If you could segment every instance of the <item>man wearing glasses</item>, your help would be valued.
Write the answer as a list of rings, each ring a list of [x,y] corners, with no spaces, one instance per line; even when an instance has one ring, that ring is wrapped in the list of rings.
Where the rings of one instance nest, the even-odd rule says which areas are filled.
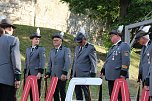
[[[48,70],[48,71],[45,76],[45,78],[47,78],[51,76],[51,77],[56,76],[54,77],[58,77],[58,81],[54,95],[54,101],[61,101],[65,101],[66,93],[66,86],[67,76],[71,63],[71,53],[70,49],[62,45],[63,39],[63,37],[64,33],[62,32],[60,33],[54,34],[52,38],[54,47],[55,48],[51,49],[49,57]],[[61,100],[60,99],[61,97]]]

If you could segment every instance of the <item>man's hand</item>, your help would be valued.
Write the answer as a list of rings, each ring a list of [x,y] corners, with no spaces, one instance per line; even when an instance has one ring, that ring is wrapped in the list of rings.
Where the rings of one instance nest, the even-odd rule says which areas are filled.
[[[40,73],[37,74],[37,79],[40,79],[42,76],[42,74]]]
[[[121,75],[120,78],[126,79],[126,77]]]
[[[61,76],[61,80],[64,81],[67,79],[67,76],[63,74]]]
[[[149,91],[149,86],[144,86],[144,89],[148,91]]]
[[[45,79],[49,78],[49,75],[45,75],[44,78]]]
[[[141,82],[142,80],[142,74],[140,73],[138,74],[138,78],[137,82]]]
[[[20,85],[20,81],[15,81],[15,88],[18,89]]]
[[[104,73],[100,73],[99,77],[102,79],[104,75],[102,74]]]
[[[141,79],[139,79],[138,78],[137,83],[141,83]]]
[[[45,72],[44,79],[45,79],[49,78],[51,75],[48,71],[46,74]]]

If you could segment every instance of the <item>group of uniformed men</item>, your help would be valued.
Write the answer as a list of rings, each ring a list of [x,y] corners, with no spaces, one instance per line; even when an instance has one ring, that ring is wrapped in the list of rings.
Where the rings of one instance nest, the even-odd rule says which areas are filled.
[[[19,46],[19,42],[18,38],[13,36],[13,31],[16,27],[7,19],[2,19],[0,23],[0,101],[15,101],[15,93],[17,88],[19,88],[21,76],[21,64]],[[117,78],[121,78],[125,79],[128,78],[128,71],[130,63],[130,49],[129,45],[121,40],[122,34],[117,28],[116,30],[112,30],[109,34],[113,44],[108,53],[103,67],[100,73],[101,78],[105,74],[105,78],[108,82],[109,96],[111,96],[114,84],[114,82]],[[50,51],[47,74],[46,72],[44,78],[47,78],[55,76],[59,78],[57,85],[54,95],[54,101],[65,101],[66,91],[66,85],[67,77],[71,64],[71,52],[69,48],[65,47],[62,43],[64,39],[63,37],[63,33],[54,34],[52,38],[54,47]],[[87,42],[87,38],[84,31],[79,31],[74,39],[78,44],[75,49],[73,62],[70,77],[95,77],[96,75],[97,59],[95,47],[91,44]],[[26,49],[26,57],[25,62],[24,75],[25,79],[30,75],[36,76],[38,80],[38,84],[39,94],[40,96],[41,83],[42,75],[44,71],[45,63],[46,61],[45,48],[39,45],[41,36],[38,31],[30,36],[32,46]],[[141,58],[140,62],[139,71],[138,81],[142,81],[144,89],[150,90],[150,96],[152,96],[152,66],[152,44],[149,37],[149,31],[139,30],[136,36],[136,40],[143,46],[141,53]],[[75,87],[76,99],[83,101],[83,92],[86,101],[91,101],[89,86],[87,85],[78,85]],[[119,93],[118,101],[122,101],[121,92]],[[32,95],[30,90],[31,100],[32,101]]]

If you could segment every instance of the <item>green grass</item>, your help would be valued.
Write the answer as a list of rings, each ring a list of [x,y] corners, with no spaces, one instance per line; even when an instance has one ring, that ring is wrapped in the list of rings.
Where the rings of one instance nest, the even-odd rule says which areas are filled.
[[[36,31],[36,27],[21,25],[17,25],[16,24],[17,28],[14,35],[18,37],[20,40],[20,47],[22,63],[22,69],[24,68],[25,54],[25,52],[26,48],[31,46],[31,42],[29,38],[30,35]],[[131,56],[131,64],[129,72],[130,72],[129,75],[130,77],[128,81],[130,93],[131,97],[135,97],[136,89],[136,84],[138,72],[139,56],[138,54],[134,53],[132,53]],[[52,40],[52,35],[60,31],[58,31],[58,30],[46,28],[40,28],[41,32],[41,36],[42,36],[41,40],[41,44],[40,45],[45,47],[46,49],[46,54],[47,58],[46,65],[47,66],[49,52],[52,47],[53,49]],[[98,60],[97,69],[97,76],[98,76],[101,69],[104,63],[106,55],[106,49],[103,47],[99,46],[95,46],[97,51]],[[64,42],[63,44],[71,49],[72,53],[74,52],[74,49],[76,45],[73,40],[73,36],[68,34],[65,34],[64,38]],[[93,99],[97,99],[98,97],[99,90],[99,86],[91,86],[91,92]],[[109,98],[108,93],[107,81],[103,80],[103,97],[104,99],[108,99]],[[18,91],[17,96],[19,100],[21,96],[21,93],[23,88],[22,85]],[[42,91],[41,89],[42,94],[41,101],[43,101],[44,97],[44,89],[43,87],[44,81],[42,81]],[[23,81],[23,77],[22,75],[22,79]],[[67,85],[68,87],[68,84]]]

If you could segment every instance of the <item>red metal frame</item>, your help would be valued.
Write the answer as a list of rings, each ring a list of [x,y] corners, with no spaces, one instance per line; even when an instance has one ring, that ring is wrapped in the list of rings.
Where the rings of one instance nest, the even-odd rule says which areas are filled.
[[[36,76],[28,76],[26,80],[26,81],[22,95],[21,100],[19,101],[27,101],[30,90],[31,88],[32,90],[33,101],[39,101],[39,95],[38,91],[37,78]]]
[[[55,91],[58,80],[58,77],[52,77],[48,91],[46,96],[46,100],[44,101],[52,101],[53,96]]]
[[[148,91],[143,88],[142,92],[141,101],[149,101],[149,91]]]
[[[120,79],[122,78],[118,79],[115,80],[113,89],[110,101],[117,101],[118,97],[118,94],[121,88],[122,101],[130,101],[130,97],[128,87],[127,81],[124,79]]]

